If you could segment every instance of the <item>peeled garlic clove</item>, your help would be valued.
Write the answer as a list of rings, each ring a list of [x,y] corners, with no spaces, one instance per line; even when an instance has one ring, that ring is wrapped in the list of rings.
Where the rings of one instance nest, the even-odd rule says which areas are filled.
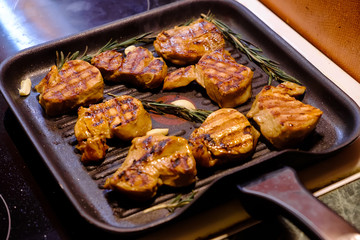
[[[129,55],[127,54],[132,51],[137,47],[133,45],[128,46],[127,49],[126,47],[124,51],[125,55]]]
[[[168,135],[168,133],[169,129],[167,128],[155,128],[157,129],[153,129],[147,132],[146,135],[150,135],[159,134],[166,135],[164,136]]]
[[[20,96],[26,96],[30,94],[31,88],[31,83],[32,85],[30,78],[26,78],[26,79],[21,81],[19,92]]]
[[[180,106],[191,110],[195,110],[196,108],[191,102],[183,99],[179,100],[177,100],[170,103],[177,106]]]

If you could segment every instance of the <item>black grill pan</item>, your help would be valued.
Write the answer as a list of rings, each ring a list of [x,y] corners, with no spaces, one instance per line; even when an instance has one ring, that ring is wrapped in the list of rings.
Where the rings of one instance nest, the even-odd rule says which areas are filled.
[[[171,214],[165,209],[145,213],[144,209],[172,200],[179,193],[190,194],[193,189],[197,192],[194,202],[202,196],[212,186],[216,187],[220,180],[247,173],[258,174],[258,169],[285,164],[297,167],[306,166],[319,159],[323,159],[353,142],[360,134],[358,106],[343,92],[317,70],[311,64],[243,6],[234,1],[203,0],[205,1],[184,1],[175,3],[138,15],[108,24],[65,38],[43,44],[20,52],[2,63],[0,72],[1,90],[9,105],[48,167],[80,214],[91,223],[105,230],[116,233],[138,233],[163,224],[177,217],[189,208],[191,204],[176,210]],[[34,86],[40,82],[54,63],[56,51],[70,52],[83,51],[87,45],[90,53],[97,50],[111,39],[125,40],[145,32],[156,32],[178,25],[209,11],[249,41],[261,48],[266,56],[280,63],[284,70],[301,81],[307,88],[303,101],[321,109],[324,113],[314,133],[297,149],[278,151],[273,149],[261,138],[253,156],[246,161],[209,171],[199,171],[199,178],[195,185],[185,189],[177,190],[162,188],[154,201],[143,204],[131,203],[114,193],[101,189],[105,179],[119,167],[126,156],[129,144],[117,141],[110,142],[110,148],[105,160],[99,165],[86,166],[81,163],[79,153],[75,151],[76,141],[73,130],[77,117],[75,112],[55,118],[50,118],[46,116],[38,102],[38,95],[33,89],[28,97],[19,97],[18,90],[21,80],[30,77]],[[166,97],[191,99],[198,108],[213,110],[218,109],[207,97],[203,90],[195,84],[177,91],[165,92],[158,90],[147,92],[123,85],[107,85],[104,93],[128,94],[141,99],[156,100]],[[246,113],[250,108],[255,96],[267,82],[267,77],[261,69],[228,43],[226,48],[239,63],[249,66],[254,71],[253,88],[253,96],[251,100],[238,108],[239,112]],[[153,116],[153,127],[166,127],[170,129],[170,135],[177,135],[187,138],[198,124],[170,119],[168,123],[164,123],[164,118]],[[149,43],[146,47],[153,51],[153,46]],[[176,67],[170,65],[168,69],[172,70]],[[106,100],[111,97],[105,94]]]

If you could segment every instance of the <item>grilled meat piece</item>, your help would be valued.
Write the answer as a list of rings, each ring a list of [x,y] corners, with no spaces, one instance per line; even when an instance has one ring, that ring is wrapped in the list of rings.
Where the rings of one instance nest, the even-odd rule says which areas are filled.
[[[203,56],[195,66],[195,68],[189,67],[179,69],[169,74],[165,79],[163,87],[164,90],[170,90],[180,86],[185,86],[195,79],[201,86],[205,88],[209,97],[221,107],[235,107],[247,101],[251,96],[251,85],[253,74],[251,69],[236,62],[234,58],[232,58],[229,52],[223,49],[218,49]]]
[[[216,165],[220,165],[232,161],[240,161],[251,155],[255,148],[260,134],[249,122],[245,116],[235,109],[227,108],[222,108],[209,115],[199,128],[192,133],[189,139],[189,144],[195,159],[196,159],[197,165],[205,167],[212,167]]]
[[[79,143],[76,147],[76,148],[82,152],[81,161],[84,162],[93,162],[105,158],[106,152],[108,148],[108,146],[106,143],[106,139],[104,136],[100,135],[95,135],[97,136],[92,137],[80,142]]]
[[[165,77],[167,73],[167,66],[162,58],[155,58],[149,50],[145,48],[141,47],[135,47],[127,54],[123,65],[120,72],[122,79],[133,82],[138,86],[144,88],[157,88],[162,84]]]
[[[40,94],[39,99],[39,103],[44,109],[47,115],[52,116],[62,114],[83,105],[86,105],[100,101],[103,97],[104,82],[100,72],[97,68],[86,62],[81,60],[72,60],[66,62],[60,70],[54,65],[45,77],[35,88]]]
[[[201,86],[205,87],[208,96],[221,107],[235,107],[247,101],[251,96],[251,85],[253,74],[251,69],[236,62],[234,58],[232,58],[229,52],[223,49],[220,49],[213,52],[205,54],[196,65],[197,81]]]
[[[162,58],[155,58],[148,49],[141,47],[135,47],[133,46],[124,58],[122,54],[114,50],[104,52],[94,57],[91,61],[94,66],[98,67],[103,74],[105,80],[116,82],[123,82],[132,84],[142,88],[149,89],[157,88],[162,84],[167,72],[167,66]]]
[[[140,137],[133,139],[130,149],[125,161],[112,177],[108,178],[104,186],[105,188],[117,190],[132,198],[139,200],[146,200],[156,195],[159,186],[164,185],[175,187],[181,187],[189,185],[195,181],[197,172],[196,167],[196,163],[193,157],[186,139],[180,137],[170,136],[166,136],[158,134],[148,136]]]
[[[154,46],[157,53],[165,59],[175,64],[180,65],[194,64],[206,53],[225,47],[225,41],[221,32],[217,29],[215,25],[201,18],[186,26],[176,27],[162,32],[159,34],[154,42]]]
[[[295,146],[299,143],[314,130],[322,114],[321,110],[310,105],[305,104],[293,97],[304,93],[305,87],[289,82],[285,82],[276,87],[272,86],[265,86],[257,96],[250,110],[246,116],[249,118],[253,118],[256,123],[260,126],[260,130],[263,136],[276,148],[281,149]]]
[[[83,153],[81,159],[83,162],[100,160],[104,157],[107,149],[106,140],[115,137],[127,141],[132,140],[133,138],[145,135],[147,131],[151,130],[152,124],[149,113],[145,111],[141,102],[137,99],[127,95],[123,95],[98,104],[92,105],[88,108],[80,107],[78,111],[78,118],[74,129],[78,144],[77,148]]]
[[[110,81],[117,81],[118,75],[116,71],[122,67],[124,60],[123,54],[114,50],[109,50],[104,52],[103,52],[96,56],[91,59],[91,64],[98,68],[100,71],[104,79]]]
[[[186,86],[192,82],[192,81],[196,80],[195,68],[194,64],[183,68],[180,68],[168,74],[164,80],[163,89],[164,90],[171,90],[177,88]]]

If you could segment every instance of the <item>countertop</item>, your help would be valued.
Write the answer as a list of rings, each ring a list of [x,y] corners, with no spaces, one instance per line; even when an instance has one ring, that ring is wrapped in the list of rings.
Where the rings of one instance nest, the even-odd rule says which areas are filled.
[[[360,26],[358,20],[360,16],[360,2],[356,0],[350,0],[342,2],[334,0],[323,1],[319,0],[298,0],[294,1],[278,0],[260,0],[264,5],[270,9],[284,21],[322,52],[360,83],[360,69],[357,67],[360,63],[358,56],[360,49],[360,34],[359,36]]]
[[[0,100],[0,209],[0,239],[62,239],[72,239],[104,237],[108,239],[121,238],[102,232],[88,223],[79,215],[49,171],[25,134],[2,96]],[[25,48],[68,35],[121,18],[145,11],[174,1],[176,0],[134,0],[121,2],[108,0],[78,1],[61,0],[56,2],[43,0],[0,0],[0,61]],[[231,199],[218,207],[184,219],[166,227],[143,236],[144,239],[166,239],[172,233],[171,239],[215,238],[220,239],[254,239],[267,236],[267,239],[306,239],[305,235],[281,216],[260,222],[252,220],[242,207],[238,200]],[[360,168],[360,140],[356,140],[353,144],[332,158],[298,174],[307,188],[314,192],[317,197],[360,230],[360,211],[357,206],[360,199],[360,181],[358,172]],[[358,105],[360,104],[360,85],[348,74],[258,1],[248,1],[238,0],[243,4],[296,49],[326,76],[353,98]]]

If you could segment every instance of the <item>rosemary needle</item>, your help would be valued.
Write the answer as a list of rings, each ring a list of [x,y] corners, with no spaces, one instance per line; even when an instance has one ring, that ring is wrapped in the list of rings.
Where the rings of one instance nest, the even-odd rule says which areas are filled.
[[[269,76],[268,81],[269,86],[273,80],[280,81],[286,81],[294,82],[300,84],[302,83],[294,77],[289,75],[284,71],[280,69],[278,63],[262,55],[262,50],[251,43],[243,39],[240,34],[236,33],[228,26],[224,23],[217,19],[210,13],[206,14],[208,15],[202,14],[201,15],[204,19],[214,24],[221,31],[225,38],[232,42],[237,49],[246,54],[248,58],[262,68],[263,71]]]

